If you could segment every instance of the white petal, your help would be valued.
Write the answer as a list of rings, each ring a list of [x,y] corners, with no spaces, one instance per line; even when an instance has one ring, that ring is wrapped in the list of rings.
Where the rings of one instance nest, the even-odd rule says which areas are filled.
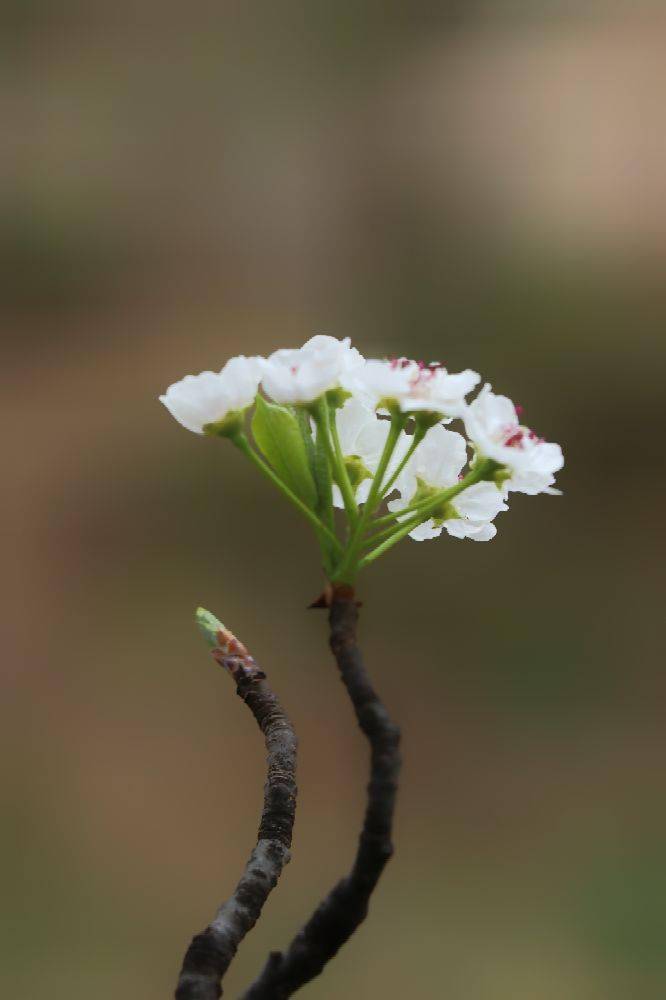
[[[441,488],[449,487],[457,484],[459,475],[467,460],[467,451],[465,439],[459,433],[448,430],[439,423],[429,429],[416,450],[410,472],[432,487]]]
[[[215,422],[222,419],[230,409],[228,393],[219,373],[207,371],[195,376],[189,375],[170,386],[160,400],[181,425],[196,433],[202,433],[204,424]]]
[[[434,520],[429,520],[415,527],[409,534],[411,538],[417,541],[429,540],[440,536],[442,532],[442,525],[435,524]]]
[[[373,427],[380,423],[374,412],[362,403],[358,398],[350,397],[336,413],[336,423],[343,456],[361,455],[358,440],[360,435],[369,427]]]
[[[444,526],[450,536],[461,539],[468,538],[475,541],[487,541],[492,539],[496,535],[497,530],[494,524],[488,523],[477,523],[463,519],[453,519],[445,522]]]
[[[356,492],[356,500],[359,505],[364,503],[367,501],[372,484],[372,480],[368,478],[362,481],[358,486]]]
[[[263,387],[267,394],[278,403],[291,404],[312,402],[325,392],[339,385],[342,373],[357,364],[361,357],[358,352],[350,347],[348,338],[342,341],[325,335],[316,335],[299,349],[285,349],[274,352],[265,362],[264,369]]]
[[[480,482],[469,487],[451,501],[455,509],[463,518],[468,518],[476,522],[491,521],[502,511],[508,510],[508,506],[504,501],[503,495],[494,483],[488,482]]]

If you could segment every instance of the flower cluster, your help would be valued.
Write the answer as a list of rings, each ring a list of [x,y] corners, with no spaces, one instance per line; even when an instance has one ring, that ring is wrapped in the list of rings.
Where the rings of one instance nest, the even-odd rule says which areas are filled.
[[[486,384],[471,402],[467,399],[480,383],[480,376],[471,369],[452,374],[440,363],[425,364],[404,358],[365,359],[348,341],[319,335],[298,349],[280,349],[268,357],[234,357],[217,373],[207,371],[174,383],[160,399],[179,423],[193,432],[230,439],[314,526],[322,551],[325,569],[331,579],[351,583],[357,572],[407,535],[418,541],[438,537],[444,529],[452,537],[486,541],[496,535],[495,517],[507,509],[510,493],[555,493],[555,473],[563,467],[561,446],[543,440],[521,422],[521,409]],[[345,511],[346,530],[343,539],[336,530],[334,506]],[[251,425],[253,444],[245,433],[246,411],[254,407]],[[448,427],[456,419],[464,434]]]

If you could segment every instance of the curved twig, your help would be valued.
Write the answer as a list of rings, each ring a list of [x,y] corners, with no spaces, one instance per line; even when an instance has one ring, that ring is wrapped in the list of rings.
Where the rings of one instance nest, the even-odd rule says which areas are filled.
[[[213,656],[231,675],[237,686],[237,693],[250,709],[264,735],[268,756],[268,771],[264,794],[264,802],[257,842],[234,893],[219,909],[214,919],[203,932],[195,936],[186,952],[175,995],[177,1000],[217,1000],[222,994],[221,982],[242,940],[259,918],[263,905],[289,859],[296,803],[295,777],[297,742],[292,726],[258,666],[243,645],[209,613],[200,608],[196,616],[212,648]]]
[[[399,751],[400,734],[372,686],[363,664],[356,637],[358,609],[352,588],[339,586],[333,588],[330,598],[330,644],[343,681],[354,707],[359,726],[368,739],[371,747],[371,770],[365,818],[353,867],[350,873],[337,884],[294,939],[286,952],[271,954],[260,976],[243,996],[243,1000],[284,1000],[321,973],[325,965],[351,936],[367,915],[370,897],[393,850],[391,831],[401,761]]]

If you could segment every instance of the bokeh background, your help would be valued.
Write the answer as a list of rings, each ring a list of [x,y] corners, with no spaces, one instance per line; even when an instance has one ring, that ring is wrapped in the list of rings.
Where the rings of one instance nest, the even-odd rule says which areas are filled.
[[[517,496],[491,545],[457,541],[402,544],[362,578],[362,636],[371,670],[404,732],[405,765],[393,860],[373,901],[371,918],[307,996],[476,1000],[655,1000],[666,995],[666,848],[663,628],[666,251],[666,13],[660,3],[311,0],[307,3],[4,0],[0,256],[3,285],[3,646],[2,993],[15,999],[168,998],[186,945],[231,888],[253,842],[261,801],[264,749],[251,719],[207,654],[192,622],[195,605],[208,605],[245,639],[268,671],[301,733],[300,799],[292,863],[228,975],[228,995],[239,995],[271,948],[282,947],[352,858],[363,804],[367,754],[327,652],[324,616],[304,609],[322,586],[315,544],[305,524],[223,443],[195,438],[176,425],[155,397],[182,374],[220,366],[232,353],[265,353],[322,332],[351,336],[365,354],[404,354],[475,368],[524,405],[530,423],[566,448],[563,498]]]

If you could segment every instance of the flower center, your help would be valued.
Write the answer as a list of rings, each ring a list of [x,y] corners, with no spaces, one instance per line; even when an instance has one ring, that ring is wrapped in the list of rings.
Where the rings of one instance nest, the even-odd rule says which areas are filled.
[[[434,361],[427,363],[422,360],[415,360],[404,357],[391,356],[389,359],[389,364],[392,370],[400,370],[414,366],[418,369],[414,377],[417,380],[422,377],[430,378],[437,370],[446,370],[443,363]]]
[[[520,448],[524,448],[528,442],[534,444],[543,443],[544,439],[539,437],[533,430],[516,424],[512,424],[504,428],[500,434],[501,442],[505,447]]]

